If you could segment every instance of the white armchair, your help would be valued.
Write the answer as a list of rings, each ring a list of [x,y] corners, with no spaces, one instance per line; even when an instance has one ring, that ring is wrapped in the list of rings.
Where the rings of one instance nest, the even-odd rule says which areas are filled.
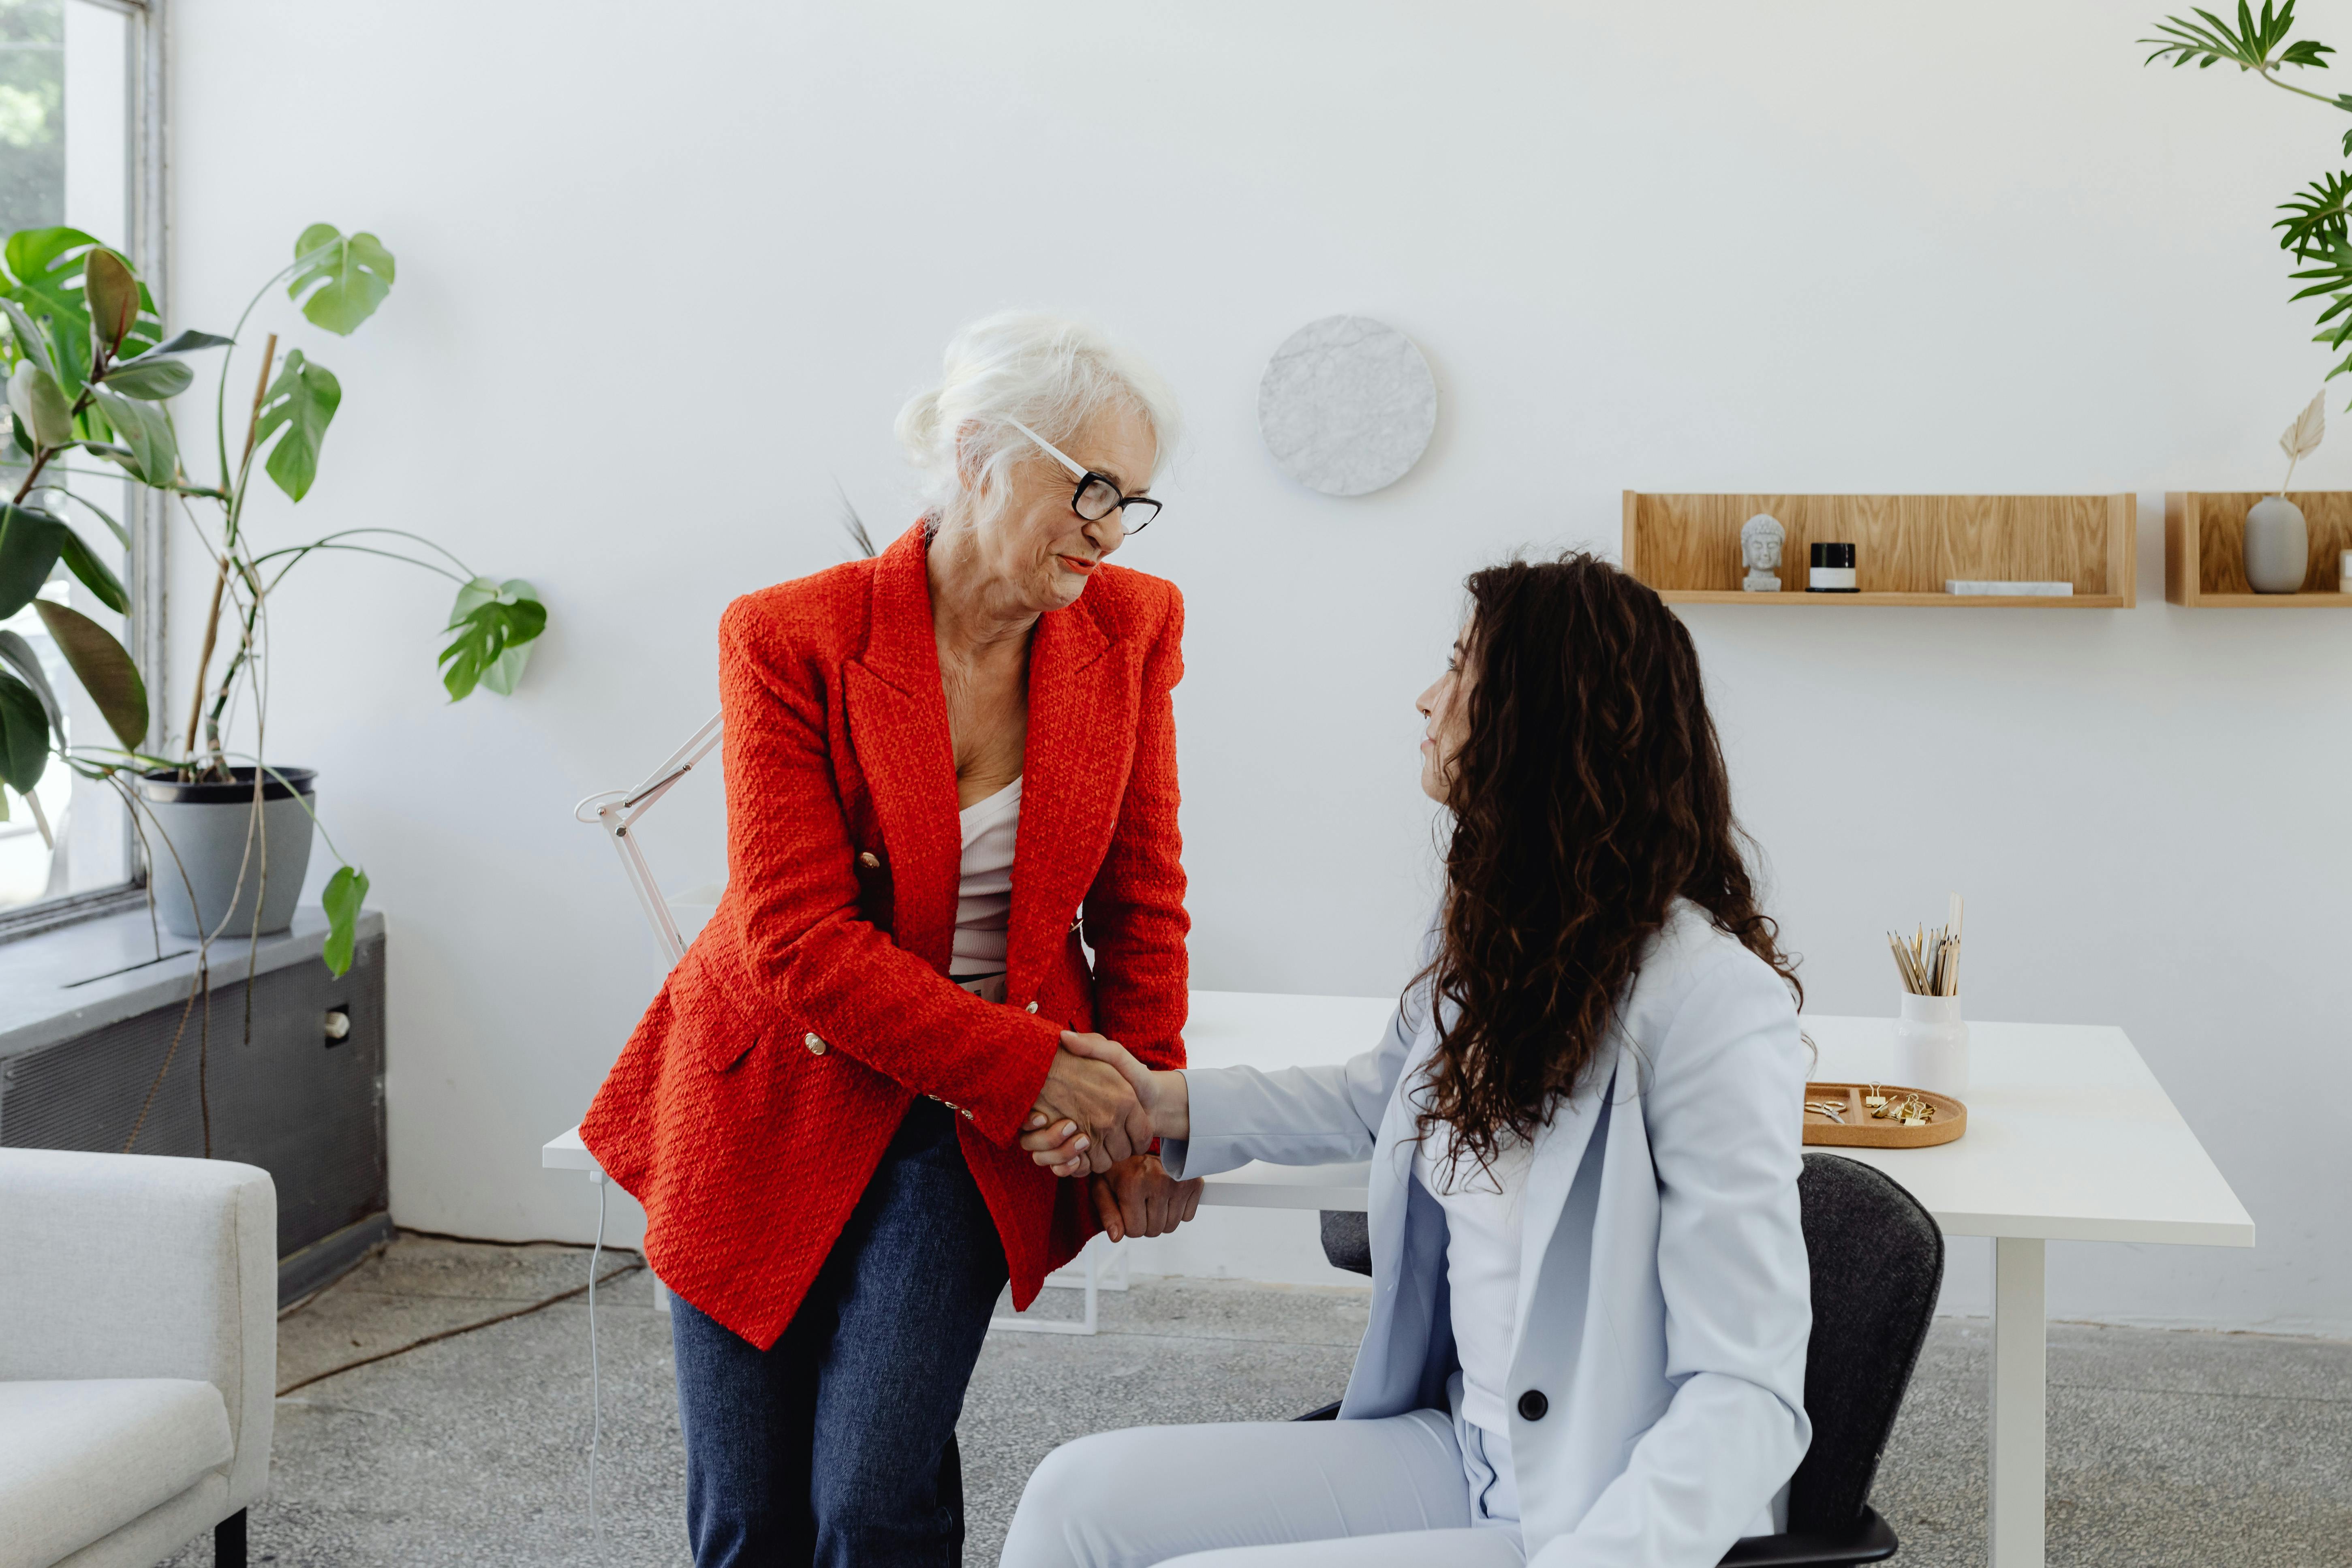
[[[222,1568],[244,1568],[245,1509],[265,1491],[271,1443],[276,1360],[276,1194],[268,1173],[249,1164],[182,1158],[0,1149],[0,1568],[147,1568],[212,1529]]]

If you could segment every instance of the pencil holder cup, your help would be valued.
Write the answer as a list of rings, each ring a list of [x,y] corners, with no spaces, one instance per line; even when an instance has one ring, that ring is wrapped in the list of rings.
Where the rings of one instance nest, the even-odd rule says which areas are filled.
[[[1901,1015],[1895,1026],[1892,1073],[1896,1084],[1964,1100],[1969,1088],[1969,1034],[1958,996],[1920,995],[1906,993],[1901,995]]]

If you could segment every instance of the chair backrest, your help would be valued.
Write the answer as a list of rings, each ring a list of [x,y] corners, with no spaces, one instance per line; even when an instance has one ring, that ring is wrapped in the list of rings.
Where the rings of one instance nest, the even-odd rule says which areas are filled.
[[[1328,1261],[1335,1268],[1370,1276],[1372,1272],[1369,1241],[1368,1216],[1362,1210],[1319,1212],[1321,1246]]]
[[[1809,1256],[1813,1314],[1804,1400],[1814,1427],[1811,1447],[1791,1480],[1789,1530],[1827,1531],[1849,1527],[1859,1518],[1933,1316],[1944,1268],[1944,1238],[1930,1216],[1901,1184],[1869,1165],[1834,1155],[1807,1153],[1799,1182],[1802,1227]],[[1371,1272],[1366,1216],[1361,1212],[1324,1211],[1320,1217],[1323,1251],[1332,1266],[1368,1275]]]
[[[1946,1245],[1937,1224],[1905,1187],[1875,1168],[1836,1155],[1806,1153],[1800,1180],[1801,1221],[1810,1260],[1813,1316],[1805,1383],[1805,1406],[1814,1426],[1811,1446],[1791,1479],[1788,1527],[1791,1532],[1848,1529],[1860,1516],[1934,1314],[1943,1273]]]

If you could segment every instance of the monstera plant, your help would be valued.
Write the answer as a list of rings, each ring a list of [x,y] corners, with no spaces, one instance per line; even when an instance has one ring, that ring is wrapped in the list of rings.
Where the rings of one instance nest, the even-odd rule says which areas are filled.
[[[10,432],[0,445],[0,622],[31,605],[118,743],[69,737],[62,709],[30,644],[14,632],[0,632],[0,811],[11,789],[26,800],[51,762],[116,788],[131,808],[151,852],[150,889],[183,883],[198,937],[262,929],[266,902],[289,910],[309,852],[310,823],[300,823],[299,855],[279,853],[273,901],[264,801],[293,799],[310,815],[308,773],[227,748],[231,713],[248,715],[256,736],[267,736],[268,607],[299,563],[320,552],[356,552],[401,562],[450,578],[457,587],[438,662],[452,701],[481,687],[511,694],[547,616],[530,583],[481,576],[441,545],[397,528],[341,529],[293,543],[263,538],[247,514],[261,476],[296,504],[313,489],[323,438],[341,403],[341,384],[326,367],[268,334],[232,457],[232,363],[256,310],[281,283],[309,324],[341,337],[372,316],[394,286],[394,258],[373,236],[319,224],[301,233],[291,263],[261,287],[228,336],[187,330],[164,338],[151,295],[123,257],[84,232],[61,226],[16,232],[0,250],[0,368],[6,379]],[[121,614],[126,591],[83,531],[102,526],[127,548],[129,533],[93,497],[91,481],[126,477],[168,498],[169,525],[215,563],[184,725],[155,724],[146,688],[130,654],[105,626],[40,592],[60,563],[101,604]],[[163,803],[206,788],[248,812],[232,889],[207,890],[194,884],[216,859],[188,851],[186,823]],[[211,481],[190,477],[170,401],[193,384],[198,356],[219,353]],[[348,967],[367,878],[340,856],[323,899],[331,920],[326,961],[339,973]]]

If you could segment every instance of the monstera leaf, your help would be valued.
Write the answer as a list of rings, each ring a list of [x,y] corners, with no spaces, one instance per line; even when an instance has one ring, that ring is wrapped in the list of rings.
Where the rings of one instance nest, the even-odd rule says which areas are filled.
[[[53,373],[68,397],[77,396],[88,379],[93,328],[82,282],[87,257],[102,247],[94,237],[77,229],[59,226],[19,231],[9,237],[0,258],[6,277],[0,279],[0,294],[17,304],[36,325],[46,321]],[[126,358],[141,353],[159,341],[160,328],[152,300],[143,284],[137,285],[138,310],[132,325],[118,342],[118,352]]]
[[[462,700],[479,684],[501,695],[511,695],[529,658],[529,644],[544,631],[548,616],[532,585],[520,578],[500,583],[478,576],[460,589],[446,630],[457,634],[439,656],[445,684],[453,701]]]
[[[266,444],[281,427],[286,433],[270,453],[266,465],[268,475],[294,501],[301,500],[315,479],[320,445],[340,403],[341,392],[337,379],[322,366],[307,362],[299,349],[288,352],[281,372],[265,394],[256,434],[257,447]]]
[[[295,247],[299,269],[288,289],[289,298],[301,301],[304,315],[315,324],[341,335],[348,335],[373,314],[393,287],[395,260],[373,234],[363,232],[345,237],[331,224],[314,224],[303,231]]]

